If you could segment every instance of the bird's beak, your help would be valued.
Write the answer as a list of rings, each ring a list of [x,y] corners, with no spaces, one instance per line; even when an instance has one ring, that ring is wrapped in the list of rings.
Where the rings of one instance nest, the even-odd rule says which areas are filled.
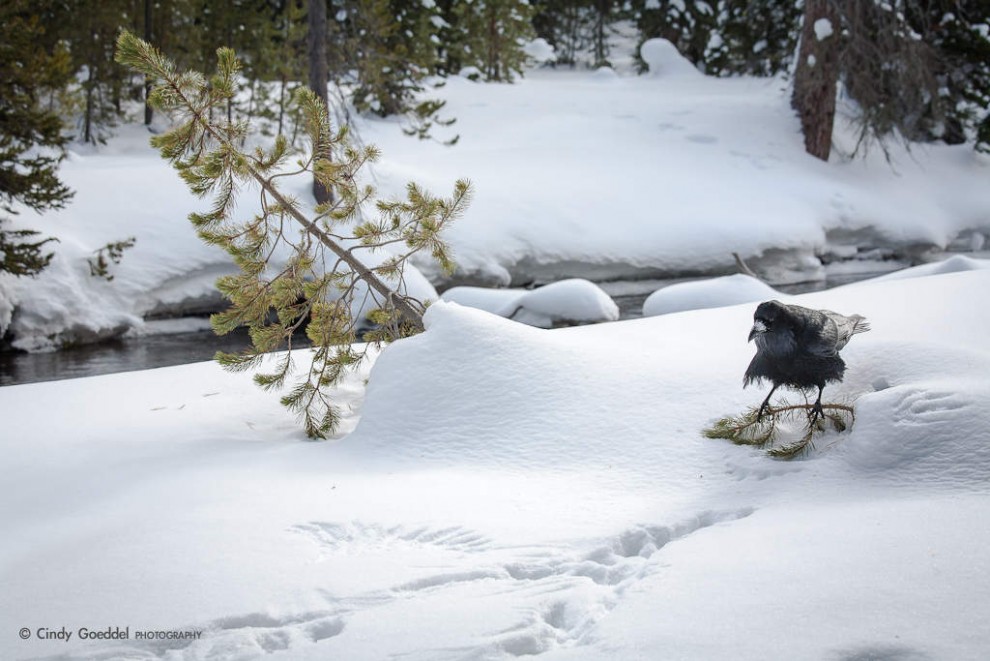
[[[750,332],[748,337],[748,341],[752,341],[757,335],[767,332],[767,328],[765,324],[761,321],[755,321],[755,322]]]

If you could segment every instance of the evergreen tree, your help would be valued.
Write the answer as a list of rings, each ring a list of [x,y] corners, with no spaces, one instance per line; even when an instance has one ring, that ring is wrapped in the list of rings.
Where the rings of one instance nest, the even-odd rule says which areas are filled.
[[[337,65],[338,77],[353,70],[357,75],[354,97],[355,107],[361,111],[370,111],[380,116],[401,115],[414,109],[417,104],[417,95],[426,89],[424,79],[437,71],[439,65],[438,52],[440,16],[435,3],[418,0],[334,0],[332,5],[336,10],[335,46],[338,52],[350,55]]]
[[[533,3],[535,12],[532,21],[536,35],[546,40],[554,49],[556,56],[556,64],[574,67],[578,62],[579,54],[590,45],[591,23],[587,0],[540,0]]]
[[[705,59],[714,35],[717,35],[716,24],[717,16],[712,2],[686,2],[682,0],[645,0],[638,4],[638,17],[637,24],[641,35],[640,44],[652,38],[663,38],[671,42],[685,58],[704,69]],[[716,36],[716,42],[721,38]]]
[[[527,60],[523,47],[535,34],[532,26],[533,8],[524,0],[475,0],[471,2],[453,3],[450,22],[453,27],[458,58],[462,66],[474,66],[480,70],[485,80],[510,82],[521,73]]]
[[[830,149],[835,96],[839,80],[858,108],[859,139],[856,150],[874,143],[886,150],[886,142],[896,134],[909,141],[942,138],[954,143],[973,138],[978,149],[987,149],[990,127],[990,63],[990,7],[986,2],[957,0],[915,0],[858,2],[854,0],[806,0],[801,49],[794,78],[794,105],[801,116],[808,152],[827,160]]]
[[[87,0],[66,0],[54,5],[55,10],[46,19],[46,25],[59,26],[58,35],[68,43],[72,61],[72,68],[79,84],[80,107],[76,121],[79,139],[86,143],[101,144],[109,138],[123,113],[122,104],[127,94],[124,71],[113,60],[115,40],[120,27],[131,25],[135,18],[131,11],[133,3],[126,0],[106,0],[102,2],[91,2]]]
[[[615,0],[592,0],[590,9],[591,21],[591,41],[593,60],[592,66],[596,68],[606,66],[611,66],[609,59],[610,48],[608,39],[610,35],[610,26],[619,13],[620,3]]]
[[[338,413],[325,391],[362,360],[366,348],[357,345],[359,320],[353,314],[365,297],[378,306],[369,316],[378,328],[363,339],[374,342],[389,341],[422,329],[423,305],[405,294],[403,271],[410,256],[425,249],[447,270],[452,267],[447,247],[440,235],[445,226],[463,212],[470,194],[468,182],[458,181],[451,199],[437,198],[410,183],[405,200],[379,200],[371,186],[359,186],[356,180],[361,167],[378,156],[375,147],[356,148],[346,143],[346,130],[332,132],[326,106],[307,88],[297,93],[312,144],[309,159],[300,163],[299,173],[312,173],[333,194],[331,202],[316,205],[312,215],[277,186],[289,156],[289,142],[280,135],[269,150],[242,151],[247,125],[211,111],[223,107],[236,92],[239,64],[230,48],[218,49],[218,73],[208,80],[198,73],[177,71],[176,65],[148,44],[125,31],[118,40],[117,60],[158,81],[151,95],[152,104],[179,120],[172,130],[151,140],[197,195],[214,197],[210,211],[189,216],[202,240],[224,248],[240,268],[239,274],[221,278],[217,286],[233,305],[210,320],[220,335],[240,326],[249,327],[253,348],[242,354],[218,354],[218,360],[228,369],[238,371],[260,366],[265,353],[281,348],[289,349],[272,372],[255,374],[254,380],[265,389],[282,389],[292,373],[292,332],[302,327],[314,345],[309,365],[281,401],[300,416],[310,437],[325,437],[337,425]],[[260,190],[262,212],[251,218],[235,219],[236,192],[249,183]],[[368,264],[357,256],[371,254],[387,246],[400,248],[399,254]],[[364,206],[374,200],[375,218],[369,218]],[[332,161],[324,156],[330,149],[335,153]],[[272,256],[285,255],[277,264]]]
[[[717,3],[715,32],[710,38],[705,54],[705,71],[711,75],[727,75],[744,74],[760,76],[770,76],[789,70],[796,48],[801,16],[801,3],[793,0],[722,0]]]
[[[63,149],[66,142],[61,121],[45,102],[54,92],[63,88],[69,80],[70,59],[66,51],[54,43],[44,30],[39,13],[46,3],[24,0],[9,0],[0,9],[0,215],[0,270],[17,275],[34,275],[50,262],[51,255],[44,252],[44,246],[51,239],[39,239],[38,232],[30,230],[4,230],[3,225],[16,211],[15,204],[22,204],[37,211],[62,208],[73,195],[57,176],[57,168],[64,155]]]
[[[794,0],[712,0],[708,2],[685,2],[681,0],[646,0],[640,3],[638,23],[641,33],[641,42],[659,36],[672,42],[682,55],[709,75],[731,75],[744,74],[766,76],[788,70],[796,47],[801,15],[801,3]]]
[[[588,63],[591,67],[611,66],[608,58],[610,49],[609,40],[615,22],[625,17],[627,13],[623,9],[626,4],[615,0],[544,0],[534,3],[535,13],[532,20],[537,36],[544,38],[554,48],[557,55],[556,63],[573,67],[577,64],[580,54],[587,52],[590,56]]]
[[[971,138],[979,151],[990,152],[990,2],[969,1],[953,2],[944,0],[930,2],[925,16],[919,16],[916,25],[926,43],[930,43],[939,54],[936,76],[937,88],[936,97],[941,103],[942,113],[935,111],[928,114],[928,131],[932,137],[941,138],[951,143],[959,143]]]

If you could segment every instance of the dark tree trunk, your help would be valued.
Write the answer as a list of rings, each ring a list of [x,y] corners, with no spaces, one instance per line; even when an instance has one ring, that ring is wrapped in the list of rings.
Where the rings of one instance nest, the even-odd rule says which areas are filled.
[[[596,0],[595,6],[594,39],[594,66],[599,67],[608,66],[607,56],[608,50],[606,28],[608,21],[608,17],[611,11],[611,0]]]
[[[92,66],[90,66],[87,81],[84,86],[85,91],[84,128],[84,143],[97,143],[93,136],[94,91],[95,85]]]
[[[496,12],[497,8],[493,6],[488,8],[488,29],[489,43],[488,47],[487,80],[501,81],[499,64],[500,54],[500,45]]]
[[[231,0],[227,0],[225,16],[225,44],[228,48],[235,49],[233,37],[233,14],[234,12]],[[226,114],[228,123],[232,123],[233,119],[233,102],[232,98],[228,98],[226,102]]]
[[[806,0],[798,60],[795,72],[792,105],[799,115],[807,153],[827,161],[831,150],[836,101],[840,30],[839,16],[835,3],[840,0]],[[826,33],[824,21],[816,32],[815,23],[827,18],[833,33],[820,39],[818,35]]]
[[[326,0],[308,0],[308,30],[309,86],[324,104],[328,106],[328,97],[327,84],[328,77]],[[331,200],[331,193],[324,186],[314,179],[313,186],[313,193],[317,203],[324,203]],[[322,156],[329,159],[329,153]]]
[[[153,0],[144,0],[144,40],[149,43],[152,43],[152,8]],[[145,94],[144,123],[147,127],[151,125],[153,117],[153,110],[148,100],[152,87],[152,82],[150,77],[145,76]]]

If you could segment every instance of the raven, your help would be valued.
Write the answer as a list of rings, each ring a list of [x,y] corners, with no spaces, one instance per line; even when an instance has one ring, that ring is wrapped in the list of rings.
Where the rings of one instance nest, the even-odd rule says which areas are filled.
[[[757,420],[761,419],[775,390],[782,385],[803,390],[818,386],[818,397],[812,409],[812,423],[824,414],[821,403],[822,392],[826,383],[842,380],[846,366],[839,353],[853,335],[871,330],[862,315],[845,316],[828,310],[816,310],[772,300],[760,304],[754,314],[754,323],[747,340],[756,342],[757,351],[745,373],[744,386],[767,379],[772,382],[773,387],[759,409]]]

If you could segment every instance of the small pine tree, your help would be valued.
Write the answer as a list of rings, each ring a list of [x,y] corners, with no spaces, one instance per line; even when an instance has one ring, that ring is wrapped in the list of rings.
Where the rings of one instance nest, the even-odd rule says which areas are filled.
[[[742,75],[771,76],[788,70],[792,62],[797,44],[801,14],[800,5],[792,0],[723,0],[717,3],[715,30],[705,51],[705,71],[711,75]]]
[[[424,78],[437,71],[440,21],[436,4],[412,0],[338,0],[333,4],[337,8],[333,38],[340,52],[351,55],[337,66],[344,69],[341,73],[356,71],[357,77],[353,103],[360,112],[370,111],[380,116],[399,115],[409,112],[416,106],[418,94],[426,89]]]
[[[935,50],[936,58],[933,96],[923,99],[925,105],[915,122],[915,127],[925,137],[944,140],[952,145],[972,140],[977,150],[990,153],[990,2],[935,0],[908,12],[908,18],[914,31]]]
[[[717,15],[712,2],[685,2],[681,0],[646,0],[640,3],[637,22],[641,39],[640,44],[652,38],[663,38],[671,42],[683,56],[702,69],[714,35],[717,35],[716,24]],[[645,70],[645,63],[640,64]]]
[[[522,47],[536,35],[532,26],[533,8],[524,0],[476,0],[472,2],[453,3],[450,22],[453,27],[454,45],[450,48],[457,51],[457,58],[461,65],[478,67],[486,81],[511,82],[516,76],[521,74],[528,58]]]
[[[376,200],[374,188],[357,184],[358,171],[379,154],[373,146],[360,149],[347,145],[345,129],[332,133],[326,106],[307,88],[296,93],[312,145],[309,160],[299,161],[296,173],[311,173],[333,194],[331,202],[316,205],[313,217],[305,213],[301,203],[278,188],[289,157],[289,141],[279,135],[270,150],[243,151],[241,147],[248,128],[245,122],[227,120],[224,113],[214,113],[235,94],[239,65],[232,49],[218,49],[218,73],[208,80],[195,72],[178,72],[174,63],[127,31],[118,40],[117,61],[157,81],[150,98],[154,106],[178,119],[173,129],[151,140],[196,194],[214,197],[210,211],[189,216],[202,240],[226,249],[240,269],[240,273],[219,279],[218,288],[231,302],[231,307],[210,320],[219,335],[246,325],[253,347],[241,354],[217,354],[222,366],[235,372],[260,366],[266,353],[282,348],[289,349],[271,372],[255,374],[255,383],[268,390],[284,388],[293,372],[293,332],[302,327],[314,345],[309,365],[281,401],[300,416],[308,436],[323,438],[337,426],[338,412],[325,391],[363,359],[366,348],[357,345],[359,319],[355,313],[367,297],[377,306],[369,316],[378,328],[362,338],[372,342],[391,341],[422,329],[423,304],[405,294],[403,272],[410,255],[427,250],[445,270],[452,268],[448,247],[440,236],[446,225],[462,213],[470,197],[469,183],[459,180],[450,199],[437,198],[411,183],[405,200]],[[248,184],[260,189],[261,213],[242,221],[233,217],[237,191]],[[356,255],[379,251],[386,246],[404,246],[399,253],[369,267]],[[373,200],[378,218],[369,219],[362,209]],[[275,254],[286,256],[276,265]],[[333,150],[333,161],[323,156]]]
[[[534,3],[533,25],[537,35],[553,46],[556,54],[556,64],[573,67],[577,65],[582,54],[587,54],[586,64],[592,67],[610,66],[610,38],[614,32],[614,23],[628,17],[625,8],[629,3],[612,0],[544,0]]]
[[[544,39],[554,48],[556,65],[575,67],[578,62],[579,54],[590,45],[590,16],[587,0],[541,0],[533,3],[535,11],[533,22],[536,35]]]
[[[16,211],[15,202],[38,211],[63,208],[73,194],[58,178],[57,169],[64,155],[65,138],[60,118],[45,106],[44,100],[64,88],[70,79],[69,54],[57,45],[49,45],[34,3],[23,0],[13,0],[0,8],[0,214],[0,271],[20,275],[35,275],[50,262],[51,254],[45,252],[45,245],[52,239],[40,239],[38,232],[31,230],[5,230],[2,226]]]

